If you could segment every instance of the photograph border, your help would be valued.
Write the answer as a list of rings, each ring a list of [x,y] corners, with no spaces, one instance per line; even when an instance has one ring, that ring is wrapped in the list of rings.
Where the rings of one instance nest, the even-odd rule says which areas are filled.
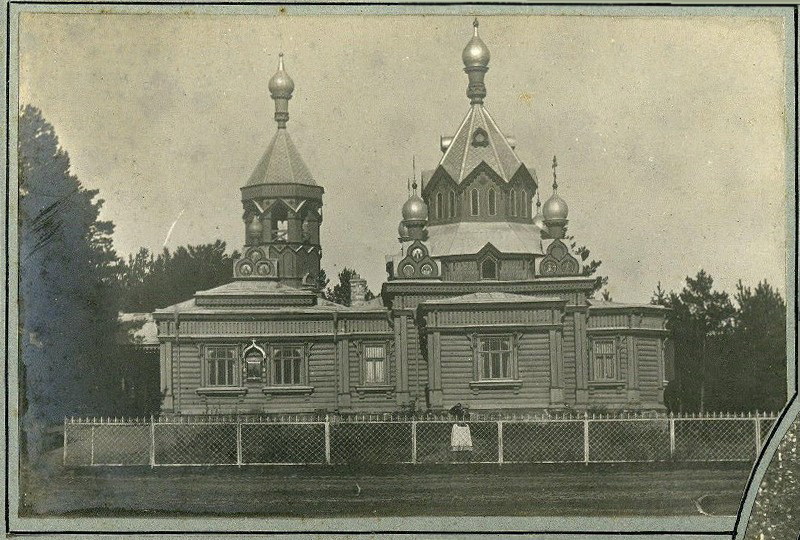
[[[797,321],[799,316],[797,291],[798,187],[797,73],[798,63],[798,5],[785,3],[743,4],[615,2],[602,3],[572,2],[527,3],[523,2],[391,2],[383,3],[355,2],[337,6],[325,3],[132,1],[128,2],[43,2],[5,0],[6,144],[3,148],[6,168],[5,239],[5,342],[6,356],[5,401],[5,534],[61,534],[114,532],[120,534],[148,533],[166,535],[189,534],[257,534],[267,532],[289,534],[329,532],[354,534],[411,532],[421,534],[500,532],[504,534],[538,534],[554,537],[579,534],[596,537],[612,533],[633,536],[689,535],[695,537],[742,538],[762,479],[782,437],[800,410],[798,398]],[[755,463],[745,489],[745,495],[731,528],[730,519],[698,516],[628,518],[526,517],[476,517],[350,518],[244,518],[236,517],[184,518],[18,518],[19,475],[18,460],[19,423],[16,417],[18,393],[18,312],[10,307],[18,305],[17,221],[10,216],[17,216],[17,178],[10,173],[16,169],[16,120],[18,116],[18,43],[11,39],[18,36],[20,14],[24,12],[94,13],[185,13],[188,7],[194,13],[261,14],[270,7],[281,13],[312,15],[460,15],[566,14],[637,16],[666,15],[778,15],[786,18],[786,100],[787,134],[786,174],[787,207],[786,293],[787,321],[788,402]]]

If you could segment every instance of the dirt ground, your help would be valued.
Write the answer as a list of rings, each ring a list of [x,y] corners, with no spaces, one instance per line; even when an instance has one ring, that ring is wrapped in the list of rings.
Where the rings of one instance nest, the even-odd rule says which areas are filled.
[[[750,471],[749,464],[699,464],[695,466],[668,464],[630,464],[626,465],[495,465],[377,466],[354,468],[338,466],[274,467],[103,467],[66,469],[58,465],[27,471],[21,479],[21,515],[68,516],[90,515],[99,517],[200,515],[281,516],[325,517],[502,515],[511,516],[546,516],[735,515]]]

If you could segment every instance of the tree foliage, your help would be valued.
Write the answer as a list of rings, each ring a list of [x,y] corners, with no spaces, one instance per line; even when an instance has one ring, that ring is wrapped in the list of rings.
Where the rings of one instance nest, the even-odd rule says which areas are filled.
[[[227,254],[225,242],[218,240],[213,243],[198,245],[179,246],[172,253],[166,248],[156,257],[146,248],[142,248],[134,255],[129,256],[127,262],[122,264],[119,279],[122,310],[129,312],[148,312],[190,299],[198,291],[209,289],[232,281],[232,270],[233,258],[238,257],[238,253]]]
[[[324,298],[330,301],[343,305],[350,306],[352,302],[351,286],[350,281],[353,276],[358,273],[354,270],[346,267],[339,272],[338,277],[339,282],[332,287],[327,287],[324,294]],[[368,288],[364,300],[368,301],[376,297]],[[326,284],[329,282],[326,278]],[[324,271],[320,271],[322,272],[324,276]]]
[[[60,146],[53,126],[44,119],[40,110],[29,105],[22,109],[19,119],[19,197],[21,385],[20,391],[25,433],[35,453],[41,429],[49,423],[58,422],[67,414],[96,413],[113,410],[115,397],[108,363],[117,327],[118,304],[115,292],[117,258],[112,241],[113,223],[98,219],[103,201],[97,198],[98,191],[86,189],[71,171],[68,154]]]
[[[594,276],[597,272],[603,261],[593,259],[589,260],[591,253],[589,249],[585,246],[578,246],[574,236],[568,235],[564,238],[574,252],[580,258],[582,266],[582,276]],[[608,284],[608,276],[596,276],[593,288],[590,296],[592,296]]]
[[[762,282],[753,290],[739,283],[735,297],[736,307],[727,292],[714,290],[712,277],[702,270],[693,278],[687,277],[683,291],[666,293],[659,284],[651,299],[651,303],[670,307],[667,324],[674,347],[674,378],[667,389],[665,398],[671,410],[682,411],[725,410],[730,411],[779,410],[786,401],[786,347],[785,342],[786,306],[779,294],[767,282]]]

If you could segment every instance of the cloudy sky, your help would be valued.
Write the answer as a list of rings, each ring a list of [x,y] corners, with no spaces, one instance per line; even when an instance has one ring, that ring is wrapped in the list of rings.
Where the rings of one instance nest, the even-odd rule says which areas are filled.
[[[172,223],[180,215],[167,246],[223,240],[238,249],[244,239],[239,193],[275,131],[267,85],[282,50],[296,86],[288,129],[318,183],[324,186],[323,265],[330,277],[346,264],[359,270],[376,292],[384,279],[384,255],[397,250],[396,230],[414,155],[418,169],[434,169],[440,158],[439,135],[452,135],[469,109],[460,54],[472,31],[470,16],[274,16],[274,9],[261,15],[25,14],[20,23],[20,101],[40,107],[70,155],[74,174],[105,198],[104,217],[116,223],[115,246],[122,255],[144,246],[160,251]],[[614,300],[647,302],[658,280],[668,289],[679,289],[684,278],[705,267],[723,289],[733,291],[738,278],[751,285],[765,278],[785,291],[787,230],[785,19],[759,16],[483,16],[480,31],[492,54],[485,104],[505,134],[516,136],[518,156],[540,176],[543,199],[550,195],[552,155],[558,154],[560,192],[570,206],[570,231],[600,259]]]

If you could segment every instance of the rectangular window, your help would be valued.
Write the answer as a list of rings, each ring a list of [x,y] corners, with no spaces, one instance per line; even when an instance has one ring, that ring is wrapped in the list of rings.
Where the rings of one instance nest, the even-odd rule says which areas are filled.
[[[236,371],[237,347],[210,346],[205,348],[205,357],[207,365],[207,382],[208,386],[235,386],[237,383]]]
[[[277,385],[299,385],[303,383],[304,375],[303,365],[304,361],[303,347],[299,345],[285,345],[272,348],[272,360],[273,366],[272,373],[273,379],[272,384]]]
[[[364,347],[364,380],[365,384],[382,384],[386,382],[386,353],[384,345],[368,345]]]
[[[481,380],[492,379],[510,379],[513,377],[512,362],[512,348],[510,336],[487,336],[479,338],[478,356],[480,373]]]
[[[617,362],[616,348],[614,340],[598,340],[593,342],[592,357],[592,361],[590,367],[590,381],[596,382],[613,381],[619,380],[619,372]]]

